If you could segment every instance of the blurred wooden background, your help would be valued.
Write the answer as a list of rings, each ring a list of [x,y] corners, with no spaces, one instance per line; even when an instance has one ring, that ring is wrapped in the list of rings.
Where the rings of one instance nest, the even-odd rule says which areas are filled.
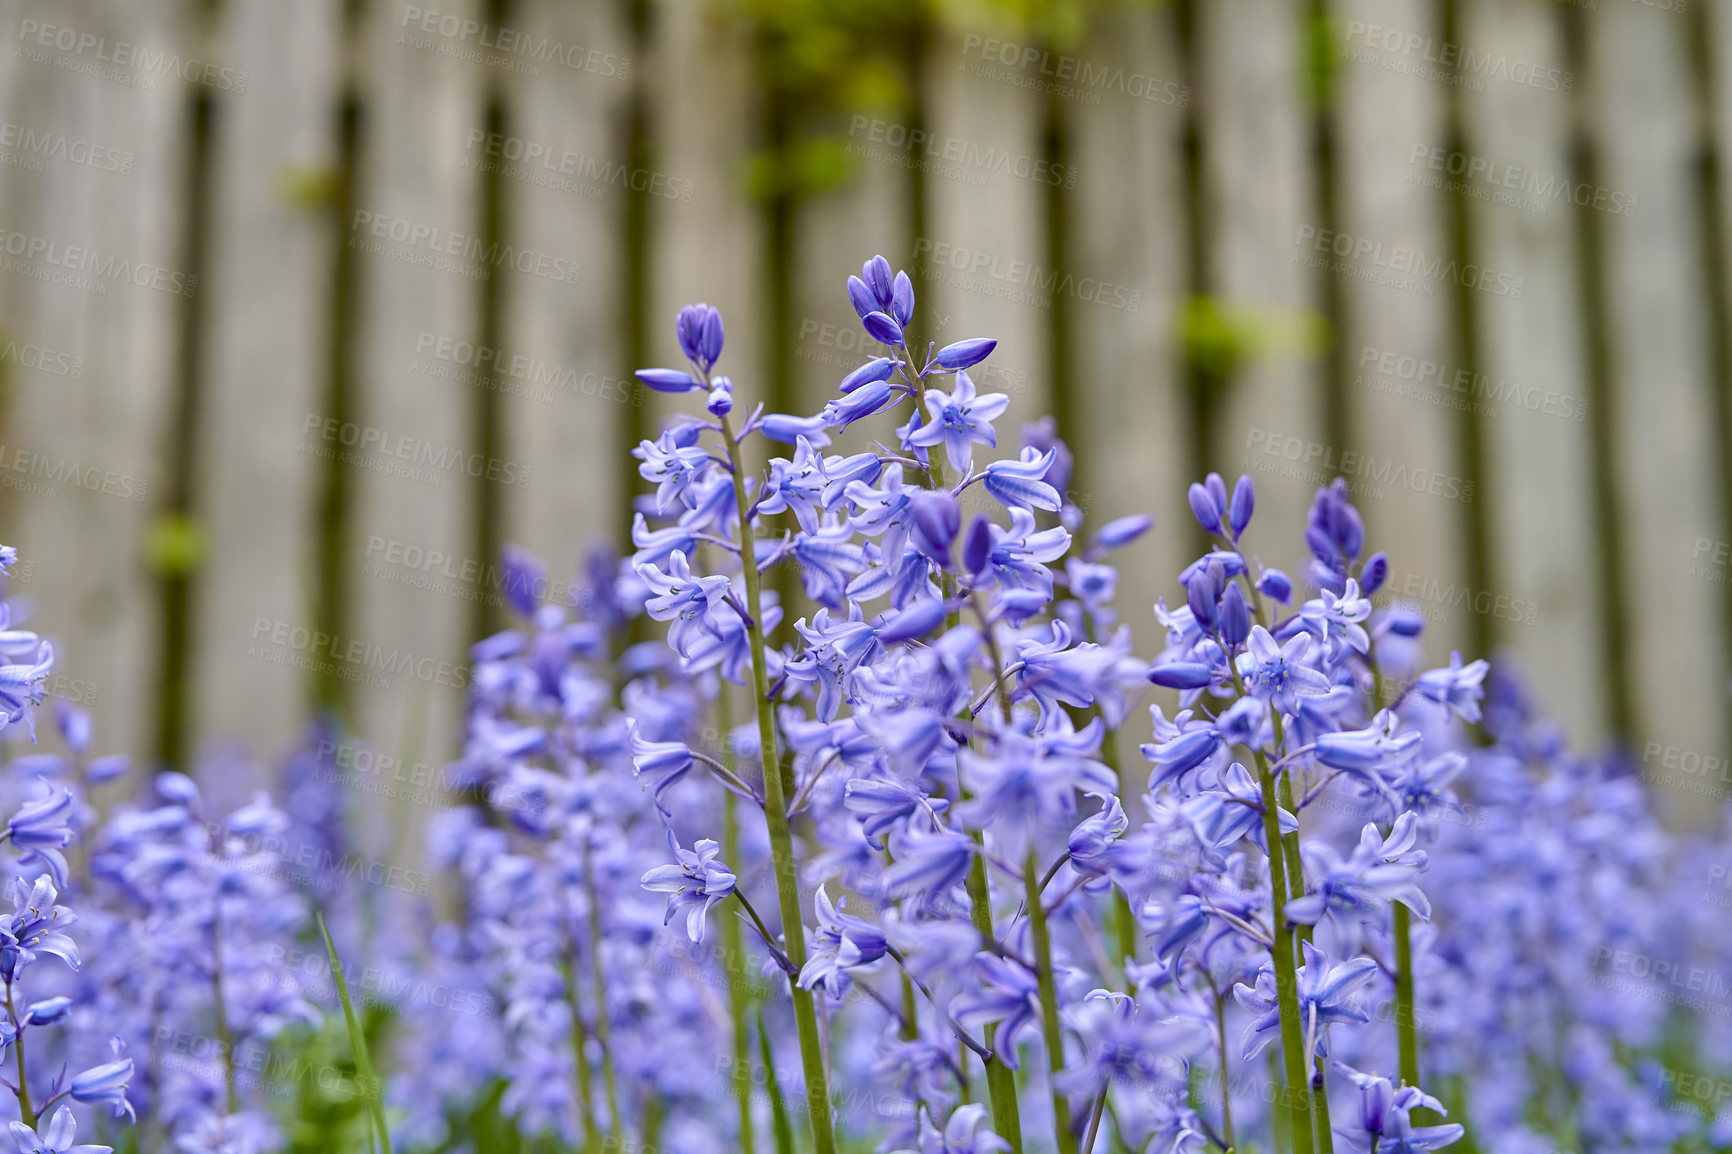
[[[501,619],[487,569],[504,541],[525,545],[568,580],[585,546],[623,531],[630,445],[656,427],[662,400],[626,384],[633,365],[673,362],[672,313],[698,298],[721,306],[729,327],[724,366],[746,394],[813,412],[862,353],[841,281],[875,251],[918,273],[920,338],[1000,337],[985,385],[1014,395],[1001,437],[1050,410],[1076,453],[1075,497],[1093,520],[1153,512],[1158,531],[1124,555],[1120,603],[1146,654],[1159,643],[1149,608],[1197,548],[1184,486],[1208,467],[1259,482],[1258,553],[1296,566],[1305,507],[1329,468],[1347,471],[1395,586],[1429,614],[1431,656],[1508,649],[1577,741],[1621,740],[1689,811],[1724,795],[1732,562],[1732,347],[1728,343],[1732,10],[1703,0],[1191,0],[1163,3],[847,3],[842,0],[301,0],[3,0],[0,64],[0,536],[24,554],[16,589],[63,648],[57,691],[94,706],[102,745],[179,760],[210,739],[237,739],[273,758],[297,738],[313,705],[338,707],[365,741],[438,761],[453,748],[467,643]]]

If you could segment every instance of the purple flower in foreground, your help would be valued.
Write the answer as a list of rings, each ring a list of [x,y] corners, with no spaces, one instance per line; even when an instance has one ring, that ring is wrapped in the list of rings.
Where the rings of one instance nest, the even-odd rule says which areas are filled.
[[[1020,965],[984,951],[975,956],[975,970],[980,981],[977,987],[958,996],[951,1005],[959,1021],[966,1025],[993,1023],[999,1026],[994,1038],[994,1051],[1009,1069],[1018,1069],[1017,1043],[1020,1034],[1037,1023],[1040,1010],[1037,978]]]
[[[1262,625],[1252,627],[1248,640],[1249,651],[1239,655],[1236,661],[1238,670],[1253,696],[1270,702],[1283,713],[1296,713],[1299,696],[1322,694],[1330,688],[1329,679],[1307,664],[1313,639],[1309,633],[1298,632],[1283,645],[1278,644]]]
[[[22,863],[40,862],[48,868],[56,886],[66,886],[67,864],[62,850],[72,843],[74,832],[69,822],[75,811],[75,801],[70,791],[64,788],[54,788],[43,782],[44,792],[42,797],[25,805],[8,821],[6,829],[7,839],[22,852]]]
[[[134,1073],[134,1064],[131,1058],[120,1058],[115,1061],[86,1070],[73,1078],[68,1092],[75,1101],[97,1105],[106,1104],[110,1106],[114,1117],[124,1114],[136,1121],[136,1115],[126,1096],[129,1083]]]
[[[978,1103],[958,1107],[951,1115],[943,1131],[939,1131],[928,1117],[923,1115],[917,1148],[903,1148],[894,1154],[998,1154],[1011,1148],[1010,1144],[986,1127],[986,1108]]]
[[[1490,665],[1486,660],[1477,660],[1464,666],[1459,652],[1454,652],[1449,667],[1429,670],[1419,675],[1415,687],[1420,696],[1443,705],[1467,722],[1476,723],[1482,718],[1480,704],[1484,691],[1483,683]]]
[[[910,447],[931,448],[943,444],[952,467],[959,472],[968,472],[972,464],[972,446],[976,443],[996,448],[996,437],[991,422],[1003,414],[1009,403],[1008,395],[1001,393],[978,394],[967,372],[958,370],[955,375],[955,388],[948,395],[940,390],[926,390],[924,401],[932,420],[908,434],[907,443]]]
[[[1333,1065],[1337,1071],[1351,1080],[1361,1092],[1358,1127],[1342,1127],[1335,1130],[1356,1154],[1417,1154],[1451,1145],[1464,1136],[1464,1127],[1459,1124],[1413,1127],[1409,1113],[1417,1107],[1447,1114],[1441,1103],[1417,1087],[1404,1085],[1397,1090],[1386,1077],[1363,1073],[1337,1060]]]
[[[92,1144],[75,1144],[76,1122],[69,1107],[62,1105],[41,1132],[17,1122],[11,1122],[10,1128],[20,1154],[112,1154],[112,1147]]]
[[[808,990],[821,983],[831,997],[841,997],[848,987],[847,969],[874,963],[887,952],[887,940],[880,929],[864,919],[847,914],[829,900],[825,887],[821,886],[814,898],[818,927],[812,939],[808,960],[800,972],[797,985]]]
[[[1377,963],[1369,957],[1355,957],[1339,965],[1331,965],[1326,954],[1310,942],[1301,943],[1305,962],[1298,970],[1298,1008],[1311,1054],[1327,1054],[1326,1035],[1328,1026],[1337,1022],[1370,1022],[1370,1018],[1350,997],[1377,970]],[[1240,984],[1234,988],[1235,1000],[1255,1016],[1246,1029],[1243,1040],[1242,1058],[1248,1061],[1278,1037],[1280,1017],[1272,968],[1267,965],[1259,972],[1255,988]]]
[[[718,843],[712,839],[698,840],[692,852],[682,848],[670,829],[666,838],[679,864],[656,866],[643,875],[640,883],[645,890],[670,893],[664,925],[681,909],[688,909],[687,932],[692,942],[702,942],[705,934],[705,920],[711,908],[734,892],[736,878],[724,863],[715,860],[719,851]]]

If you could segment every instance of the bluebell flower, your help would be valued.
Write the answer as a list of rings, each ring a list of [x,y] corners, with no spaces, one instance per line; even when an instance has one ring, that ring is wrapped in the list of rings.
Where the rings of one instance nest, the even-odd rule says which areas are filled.
[[[677,860],[677,864],[657,866],[644,873],[640,883],[645,890],[670,894],[663,924],[667,924],[678,911],[687,910],[687,934],[694,943],[704,941],[706,918],[712,907],[733,893],[737,879],[724,863],[716,861],[720,846],[711,838],[696,842],[693,850],[683,849],[670,829],[667,834],[668,844]]]
[[[130,1082],[134,1074],[134,1064],[132,1058],[118,1058],[113,1061],[85,1070],[73,1078],[67,1091],[74,1100],[82,1103],[109,1107],[114,1118],[124,1114],[136,1122],[136,1115],[127,1095]]]
[[[954,388],[948,394],[940,390],[927,390],[924,399],[930,418],[928,423],[911,432],[907,439],[908,447],[933,448],[943,443],[952,468],[964,475],[971,470],[974,443],[996,448],[996,437],[991,422],[1003,414],[1009,404],[1009,396],[1002,393],[978,394],[968,373],[959,369],[955,374]]]
[[[69,1107],[62,1104],[44,1128],[39,1131],[17,1122],[10,1123],[10,1129],[20,1154],[112,1154],[113,1147],[90,1144],[75,1144],[76,1122]]]
[[[1305,624],[1326,646],[1326,651],[1337,652],[1343,643],[1363,655],[1370,646],[1370,638],[1362,623],[1370,617],[1372,608],[1370,600],[1361,596],[1358,581],[1348,577],[1340,593],[1324,592],[1323,596],[1306,602],[1301,609],[1301,617]]]
[[[1129,828],[1129,820],[1117,796],[1109,792],[1088,794],[1102,804],[1101,808],[1078,824],[1067,839],[1067,849],[1071,856],[1071,864],[1082,873],[1102,873],[1106,870],[1111,849]]]
[[[675,550],[669,557],[669,567],[665,572],[652,565],[639,563],[633,568],[653,593],[644,606],[653,620],[675,622],[670,630],[670,642],[683,654],[702,634],[715,631],[713,619],[729,590],[729,579],[723,575],[693,576],[684,553]]]
[[[1242,838],[1248,839],[1267,855],[1268,851],[1263,823],[1264,808],[1260,788],[1243,765],[1235,762],[1219,775],[1218,785],[1202,790],[1181,805],[1181,812],[1190,823],[1200,843],[1218,850],[1228,847]],[[1277,807],[1278,825],[1284,834],[1298,829],[1297,817],[1285,809]]]
[[[1310,1053],[1326,1057],[1328,1027],[1338,1022],[1366,1023],[1371,1019],[1352,999],[1351,995],[1372,978],[1378,967],[1373,959],[1361,956],[1333,966],[1322,949],[1309,942],[1301,942],[1304,963],[1297,972],[1299,1013]],[[1241,1058],[1248,1061],[1278,1036],[1281,1015],[1276,1005],[1274,973],[1267,964],[1259,973],[1255,987],[1238,984],[1233,994],[1240,1005],[1255,1016],[1245,1031]]]
[[[855,422],[880,412],[900,400],[906,393],[906,389],[894,386],[889,382],[887,373],[882,377],[869,377],[854,384],[853,388],[840,398],[829,401],[822,412],[826,427],[844,430]]]
[[[718,310],[701,302],[681,308],[676,321],[676,336],[684,354],[703,371],[708,372],[720,357],[724,342],[724,329],[722,319]]]
[[[758,430],[768,439],[793,446],[800,437],[806,438],[814,447],[823,448],[832,443],[822,417],[804,417],[776,413],[763,416],[757,424]]]
[[[1040,451],[1033,448],[1024,448],[1019,459],[994,461],[984,469],[983,484],[987,492],[1012,512],[1037,508],[1057,512],[1062,504],[1061,491],[1052,482],[1051,474],[1055,460],[1055,450]]]
[[[817,709],[819,718],[826,722],[834,720],[846,695],[846,683],[853,670],[878,650],[878,641],[873,628],[864,622],[857,607],[846,622],[833,622],[828,609],[819,609],[809,623],[803,618],[794,627],[807,642],[807,648],[795,659],[784,664],[784,675],[796,681],[816,685],[819,692]]]
[[[1297,710],[1300,696],[1325,693],[1330,687],[1329,679],[1308,664],[1313,638],[1307,633],[1300,632],[1280,646],[1262,625],[1252,627],[1248,640],[1249,651],[1237,656],[1236,665],[1250,692],[1282,712],[1290,714]]]
[[[698,482],[703,480],[714,463],[705,449],[694,443],[679,430],[668,430],[655,440],[644,440],[632,454],[642,461],[637,471],[643,478],[657,484],[656,501],[657,510],[664,513],[678,501],[682,501]]]
[[[1477,723],[1481,718],[1481,702],[1484,692],[1484,682],[1490,664],[1482,658],[1464,666],[1459,652],[1454,652],[1449,667],[1433,669],[1420,674],[1413,688],[1420,696],[1446,706],[1452,712],[1469,723]]]
[[[58,893],[50,878],[44,874],[28,885],[22,878],[13,878],[11,895],[14,913],[0,925],[0,977],[10,980],[35,960],[38,952],[58,957],[74,970],[79,969],[80,959],[76,943],[60,930],[76,920],[71,910],[56,903]]]
[[[826,479],[823,472],[821,458],[809,440],[802,436],[797,438],[794,459],[774,458],[769,463],[769,477],[758,498],[758,512],[765,514],[793,511],[803,532],[810,534],[817,530],[818,505],[823,501]]]
[[[997,346],[996,338],[971,338],[949,344],[939,350],[933,357],[932,364],[945,371],[954,371],[968,368],[986,359]]]
[[[993,525],[993,546],[978,581],[981,587],[1040,589],[1050,598],[1052,591],[1052,575],[1045,563],[1056,560],[1068,550],[1071,535],[1061,526],[1038,530],[1032,513],[1025,509],[1012,507],[1010,514],[1012,525],[1008,530]]]
[[[1403,812],[1386,838],[1374,823],[1366,823],[1354,852],[1344,860],[1328,842],[1310,842],[1305,848],[1305,861],[1310,890],[1305,896],[1293,899],[1284,907],[1287,919],[1296,924],[1315,925],[1327,912],[1342,929],[1347,940],[1356,943],[1357,924],[1381,918],[1391,901],[1399,901],[1424,920],[1430,919],[1431,905],[1416,881],[1428,855],[1413,848],[1417,837],[1416,816]]]
[[[1038,1023],[1040,1010],[1037,978],[1016,962],[982,951],[975,956],[974,967],[977,985],[952,1000],[952,1011],[964,1025],[994,1024],[998,1028],[993,1040],[994,1054],[1010,1069],[1020,1068],[1017,1048],[1020,1036]]]
[[[887,952],[887,941],[882,931],[871,923],[844,912],[846,897],[839,906],[830,902],[825,887],[820,886],[814,899],[818,927],[809,946],[808,959],[797,978],[797,985],[808,990],[821,983],[831,997],[840,997],[846,992],[849,982],[847,971],[874,963]]]
[[[1269,568],[1262,571],[1257,580],[1256,587],[1259,592],[1281,604],[1288,604],[1292,598],[1292,584],[1290,578],[1280,569]]]
[[[975,796],[958,807],[958,813],[977,828],[991,828],[1004,852],[1018,862],[1030,838],[1039,827],[1065,823],[1074,813],[1077,793],[1112,791],[1117,783],[1113,773],[1093,758],[1053,753],[1050,746],[1036,738],[1009,732],[1001,734],[995,750],[985,754],[962,748],[957,754],[958,771]]]
[[[1387,776],[1418,754],[1422,736],[1418,730],[1400,731],[1400,717],[1390,710],[1384,710],[1366,729],[1319,734],[1315,740],[1315,757],[1318,763],[1328,768],[1348,774],[1381,794],[1388,794]]]
[[[1412,1110],[1421,1108],[1448,1115],[1441,1103],[1417,1087],[1406,1086],[1396,1089],[1386,1077],[1363,1073],[1340,1061],[1331,1064],[1340,1073],[1348,1077],[1360,1091],[1358,1126],[1337,1127],[1336,1131],[1354,1154],[1418,1154],[1448,1146],[1464,1137],[1464,1127],[1458,1124],[1413,1127],[1410,1116]]]
[[[1190,773],[1210,762],[1223,747],[1221,738],[1215,726],[1203,720],[1190,721],[1191,711],[1187,710],[1179,713],[1169,727],[1163,740],[1141,745],[1141,753],[1156,768],[1149,780],[1149,787],[1153,789],[1166,785],[1180,785]],[[1165,720],[1158,705],[1150,708],[1155,717],[1156,737],[1162,737]]]
[[[986,1107],[979,1104],[957,1106],[941,1133],[926,1114],[921,1117],[918,1146],[897,1150],[892,1154],[997,1154],[1011,1149],[1009,1143],[991,1131],[987,1121]]]
[[[848,781],[844,794],[844,806],[861,821],[865,836],[875,841],[917,813],[942,813],[948,805],[948,800],[930,798],[918,788],[902,781],[886,778],[853,778]]]
[[[42,781],[43,796],[22,806],[7,822],[6,837],[22,854],[22,862],[27,865],[39,862],[47,868],[56,886],[64,887],[67,883],[67,864],[63,851],[74,839],[74,831],[70,823],[74,819],[76,806],[70,790],[50,786]]]
[[[883,891],[891,897],[915,897],[930,906],[962,882],[979,848],[968,836],[952,831],[927,831],[911,828],[890,840],[895,862],[884,870],[882,877]]]

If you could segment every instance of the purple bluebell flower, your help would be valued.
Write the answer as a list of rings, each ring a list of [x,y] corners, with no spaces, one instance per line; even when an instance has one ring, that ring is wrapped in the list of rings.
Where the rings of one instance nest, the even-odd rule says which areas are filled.
[[[643,462],[638,470],[642,477],[657,484],[656,502],[657,510],[664,513],[677,501],[683,501],[713,466],[709,453],[700,446],[690,442],[677,430],[668,430],[654,441],[644,440],[632,454]]]
[[[693,575],[684,554],[676,550],[670,554],[668,568],[665,572],[652,565],[639,563],[633,568],[653,593],[644,606],[653,620],[674,622],[670,632],[670,642],[683,653],[700,635],[714,631],[714,617],[729,591],[729,578],[719,575],[698,577]]]
[[[1045,563],[1056,560],[1068,550],[1071,535],[1061,525],[1043,530],[1037,529],[1033,515],[1026,509],[1012,507],[1010,511],[1012,525],[1008,530],[992,525],[993,545],[977,583],[982,587],[1039,589],[1050,598],[1052,594],[1052,575]]]
[[[1262,571],[1257,580],[1256,587],[1259,592],[1281,604],[1289,604],[1292,598],[1292,583],[1285,573],[1278,569],[1270,568]]]
[[[76,806],[72,793],[63,787],[57,788],[42,782],[43,794],[40,798],[23,806],[8,820],[5,837],[23,853],[23,864],[40,863],[47,868],[56,886],[64,887],[67,883],[67,864],[63,851],[74,839],[74,831],[70,823],[74,818]]]
[[[1446,706],[1453,713],[1469,723],[1477,723],[1481,718],[1481,702],[1484,692],[1484,682],[1490,664],[1482,659],[1464,665],[1459,652],[1454,652],[1449,667],[1429,670],[1419,675],[1414,687],[1419,696]]]
[[[676,334],[683,353],[703,371],[708,372],[720,357],[724,342],[724,329],[720,311],[701,302],[681,308],[676,321]]]
[[[712,907],[734,893],[736,878],[724,863],[716,860],[719,850],[718,842],[706,838],[695,843],[693,850],[683,849],[670,829],[667,834],[668,844],[678,863],[658,866],[644,873],[640,883],[645,890],[670,893],[663,924],[667,924],[681,910],[687,910],[687,934],[694,943],[704,941],[706,918]]]
[[[793,446],[803,436],[816,448],[827,447],[831,442],[822,417],[803,417],[784,414],[774,413],[763,416],[758,423],[758,429],[768,439]]]
[[[1415,1127],[1411,1123],[1411,1111],[1422,1108],[1447,1116],[1441,1103],[1417,1087],[1404,1085],[1397,1090],[1385,1076],[1363,1073],[1340,1061],[1331,1063],[1335,1070],[1349,1078],[1360,1091],[1358,1126],[1338,1127],[1336,1131],[1354,1154],[1421,1154],[1451,1145],[1465,1136],[1465,1128],[1458,1123]]]
[[[984,1106],[976,1103],[956,1107],[940,1133],[928,1115],[922,1114],[917,1147],[904,1148],[892,1154],[997,1154],[1012,1149],[1009,1143],[991,1131]]]
[[[797,985],[808,990],[821,983],[831,997],[840,997],[846,992],[849,982],[847,971],[874,963],[887,952],[887,942],[882,930],[863,919],[844,913],[846,898],[839,904],[832,904],[824,887],[820,886],[814,899],[818,927],[810,944],[807,962],[798,976]]]
[[[1244,531],[1252,519],[1255,505],[1254,486],[1249,475],[1242,475],[1234,487],[1227,511],[1231,536],[1236,540]]]
[[[1060,490],[1051,483],[1050,476],[1054,463],[1054,449],[1043,453],[1033,448],[1025,448],[1017,461],[1002,460],[990,463],[984,471],[983,484],[989,494],[1011,511],[1038,508],[1057,512],[1062,504]]]
[[[109,1107],[114,1118],[124,1114],[136,1122],[134,1109],[127,1096],[130,1082],[134,1074],[134,1064],[132,1058],[118,1058],[113,1061],[85,1070],[73,1078],[67,1091],[74,1100],[82,1103]]]
[[[933,363],[941,369],[948,371],[954,371],[966,369],[986,359],[996,347],[998,340],[989,338],[971,338],[945,345],[933,356]]]
[[[924,399],[931,421],[910,433],[906,441],[909,447],[931,448],[943,444],[952,468],[964,474],[971,469],[974,443],[996,448],[996,437],[991,422],[1001,416],[1010,403],[1008,395],[1001,393],[978,394],[969,375],[959,369],[955,374],[954,388],[948,394],[940,390],[927,390]]]
[[[1359,843],[1351,855],[1343,859],[1328,842],[1311,842],[1305,847],[1309,892],[1289,902],[1285,908],[1287,919],[1295,924],[1314,925],[1327,913],[1346,930],[1350,942],[1358,924],[1380,918],[1391,901],[1399,901],[1424,920],[1430,918],[1431,904],[1416,882],[1428,855],[1413,848],[1417,837],[1415,814],[1403,812],[1386,838],[1374,823],[1364,825]]]
[[[1365,1023],[1371,1018],[1350,996],[1373,977],[1378,965],[1372,958],[1360,956],[1332,966],[1326,953],[1310,942],[1301,942],[1304,964],[1297,969],[1299,1011],[1310,1053],[1326,1057],[1328,1027],[1339,1022]],[[1255,987],[1238,984],[1233,992],[1240,1006],[1255,1016],[1244,1032],[1242,1059],[1249,1060],[1276,1038],[1280,1023],[1280,1013],[1276,1006],[1273,969],[1266,965],[1259,973]]]
[[[1294,713],[1300,696],[1325,693],[1330,687],[1329,679],[1308,664],[1312,646],[1312,637],[1306,633],[1297,634],[1280,646],[1262,625],[1252,627],[1248,640],[1249,651],[1239,655],[1235,663],[1251,693],[1284,713]]]
[[[951,1009],[964,1025],[995,1024],[994,1051],[1007,1068],[1019,1069],[1017,1047],[1021,1034],[1038,1024],[1040,1008],[1037,978],[1019,964],[984,951],[976,955],[973,963],[978,985],[954,999]]]
[[[657,391],[669,393],[683,393],[702,388],[701,383],[689,373],[680,370],[654,368],[637,370],[634,374],[639,381]]]
[[[69,1107],[62,1105],[40,1131],[15,1121],[9,1124],[19,1154],[112,1154],[113,1147],[90,1144],[75,1144],[76,1122]]]

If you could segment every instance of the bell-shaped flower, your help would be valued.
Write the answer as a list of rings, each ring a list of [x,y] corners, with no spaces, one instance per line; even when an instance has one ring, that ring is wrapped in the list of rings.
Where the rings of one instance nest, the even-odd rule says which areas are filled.
[[[998,1028],[993,1040],[993,1052],[1010,1070],[1019,1068],[1017,1046],[1021,1033],[1037,1024],[1040,1011],[1037,978],[1022,965],[983,951],[975,956],[974,967],[978,984],[959,995],[952,1002],[953,1013],[963,1025],[995,1024]]]
[[[1023,449],[1018,459],[994,461],[985,467],[983,484],[989,494],[1010,510],[1029,510],[1037,508],[1057,512],[1062,504],[1061,491],[1048,479],[1055,461],[1055,450],[1040,451],[1032,447]]]
[[[1336,1071],[1350,1079],[1360,1092],[1359,1114],[1356,1125],[1337,1127],[1335,1131],[1354,1154],[1417,1154],[1449,1146],[1462,1138],[1466,1130],[1458,1123],[1414,1127],[1410,1113],[1420,1107],[1447,1116],[1441,1102],[1414,1086],[1395,1087],[1383,1076],[1363,1073],[1337,1060],[1332,1065]]]
[[[1331,965],[1326,953],[1311,942],[1301,942],[1304,961],[1297,974],[1298,1012],[1312,1055],[1327,1056],[1327,1027],[1338,1022],[1366,1023],[1371,1019],[1350,996],[1372,978],[1378,964],[1370,957],[1358,956],[1338,965]],[[1252,988],[1240,983],[1234,990],[1235,1000],[1254,1016],[1243,1037],[1242,1058],[1248,1061],[1278,1037],[1281,1019],[1276,997],[1274,970],[1266,963]]]
[[[955,374],[954,386],[950,394],[932,388],[925,392],[924,401],[931,420],[907,434],[906,447],[932,448],[942,444],[953,469],[965,475],[972,469],[972,446],[976,443],[995,448],[998,443],[991,422],[1003,414],[1009,404],[1009,396],[1002,393],[978,394],[968,373],[959,369]]]
[[[1296,924],[1315,925],[1327,912],[1350,941],[1356,939],[1358,924],[1381,919],[1391,900],[1403,903],[1423,920],[1430,920],[1430,903],[1416,881],[1426,861],[1426,852],[1413,849],[1417,836],[1416,816],[1408,811],[1398,818],[1386,839],[1374,823],[1366,823],[1355,851],[1344,860],[1327,842],[1311,842],[1306,845],[1305,862],[1310,888],[1309,893],[1286,904],[1286,919]]]
[[[1237,668],[1252,695],[1268,702],[1283,713],[1294,713],[1300,697],[1320,694],[1329,691],[1330,681],[1309,664],[1313,638],[1306,632],[1297,633],[1283,644],[1279,644],[1262,625],[1252,627],[1248,641],[1249,650],[1236,657]]]
[[[797,984],[807,990],[821,983],[831,997],[841,997],[850,983],[846,971],[874,963],[887,952],[887,942],[883,931],[864,919],[845,913],[846,897],[839,906],[831,902],[824,887],[820,885],[814,900],[818,927],[812,937],[807,960],[798,977]]]
[[[698,841],[692,850],[683,849],[670,829],[666,837],[678,864],[657,866],[644,873],[640,883],[645,890],[670,894],[663,925],[667,924],[681,910],[687,911],[687,934],[694,943],[704,941],[706,917],[712,907],[732,894],[736,883],[735,876],[724,863],[716,860],[719,850],[719,844],[711,838]]]

